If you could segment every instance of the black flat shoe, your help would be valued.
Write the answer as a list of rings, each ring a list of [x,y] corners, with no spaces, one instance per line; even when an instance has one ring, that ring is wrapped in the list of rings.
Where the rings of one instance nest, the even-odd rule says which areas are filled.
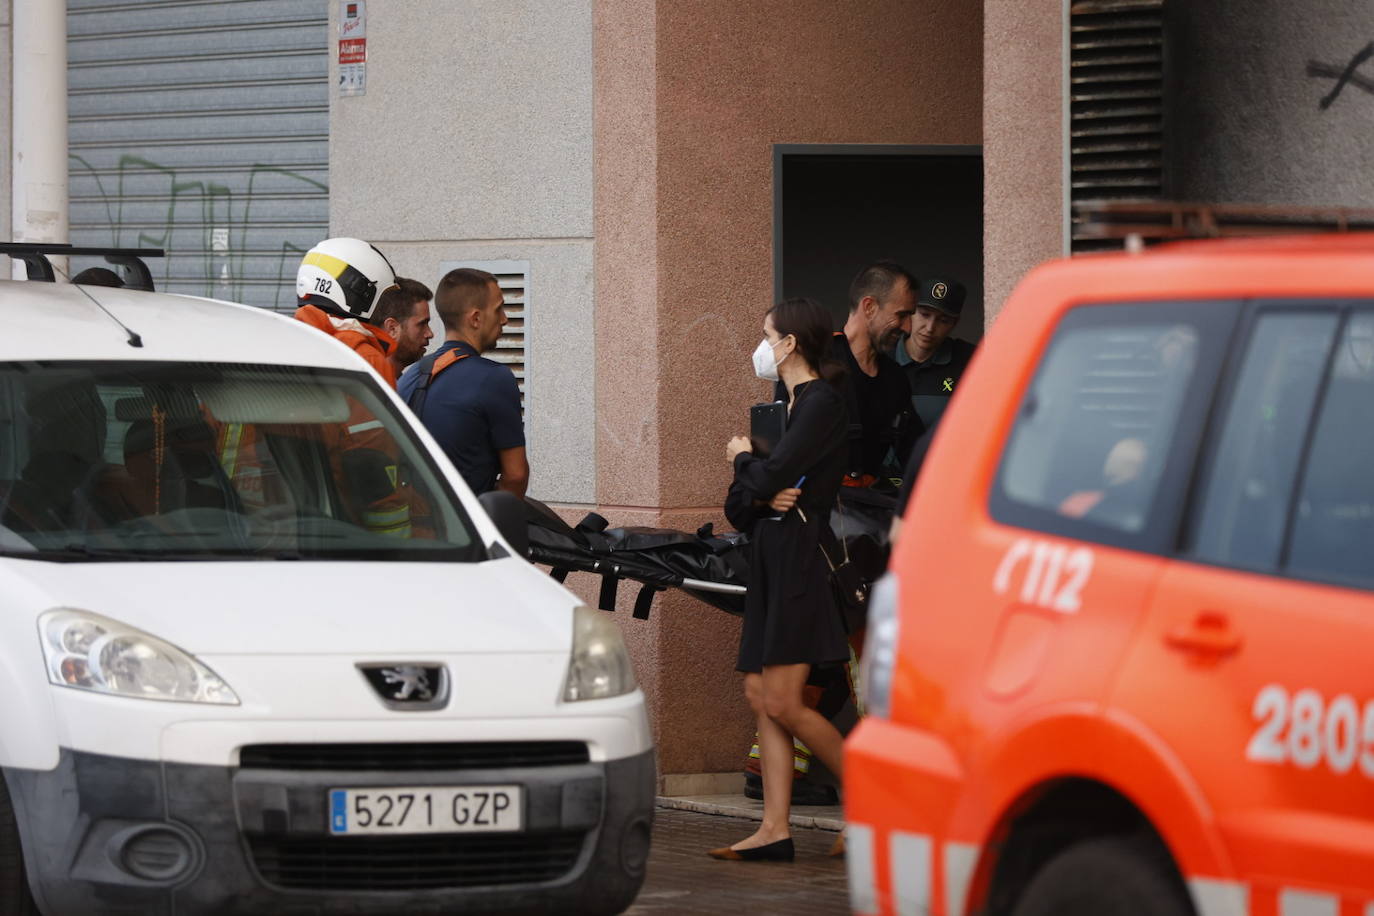
[[[793,840],[789,838],[760,846],[736,850],[728,847],[711,850],[707,853],[710,857],[721,860],[742,861],[793,861],[795,856]]]

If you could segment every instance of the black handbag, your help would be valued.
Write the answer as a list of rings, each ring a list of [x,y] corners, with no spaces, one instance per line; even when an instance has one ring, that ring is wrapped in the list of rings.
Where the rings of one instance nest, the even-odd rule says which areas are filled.
[[[862,629],[866,625],[867,607],[870,585],[856,564],[852,561],[844,537],[836,538],[828,525],[822,525],[818,537],[818,546],[829,570],[828,580],[846,632],[852,634]],[[831,550],[827,550],[825,543],[827,536],[832,542]],[[836,508],[843,516],[843,510],[837,497]],[[833,545],[838,539],[840,551],[836,552]],[[798,511],[805,523],[806,518],[798,506]],[[839,557],[832,557],[832,553],[837,553]]]

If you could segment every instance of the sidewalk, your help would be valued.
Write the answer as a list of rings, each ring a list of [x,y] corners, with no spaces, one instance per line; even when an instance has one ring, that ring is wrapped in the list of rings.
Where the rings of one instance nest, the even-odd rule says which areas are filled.
[[[626,915],[677,914],[684,916],[716,916],[733,913],[755,916],[838,916],[849,912],[844,860],[826,855],[836,836],[831,830],[812,827],[793,827],[796,859],[793,863],[715,861],[705,854],[710,849],[729,845],[754,831],[750,815],[709,814],[681,808],[682,803],[713,805],[721,809],[747,811],[743,796],[722,796],[730,802],[719,804],[698,799],[661,799],[656,815],[646,883]],[[804,811],[833,809],[799,809]]]
[[[657,802],[659,809],[674,809],[714,815],[762,820],[763,802],[746,798],[742,794],[675,797],[658,797]],[[841,805],[829,806],[793,806],[790,821],[794,827],[837,831],[843,829],[843,809]]]

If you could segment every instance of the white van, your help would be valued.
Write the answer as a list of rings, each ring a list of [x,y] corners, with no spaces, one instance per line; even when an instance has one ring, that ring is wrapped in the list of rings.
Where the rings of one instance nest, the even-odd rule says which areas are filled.
[[[480,502],[398,398],[350,350],[307,326],[257,309],[175,295],[50,283],[0,281],[7,332],[0,340],[0,870],[0,914],[494,912],[616,913],[629,906],[644,878],[653,808],[655,762],[645,706],[617,627],[521,558],[524,520],[506,493]]]

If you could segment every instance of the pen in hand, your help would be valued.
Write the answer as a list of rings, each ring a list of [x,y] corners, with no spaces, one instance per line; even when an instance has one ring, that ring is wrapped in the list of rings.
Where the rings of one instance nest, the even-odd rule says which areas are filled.
[[[786,492],[790,490],[799,490],[807,478],[804,474],[792,488],[786,488],[774,496],[770,503],[772,508],[777,514],[770,517],[775,520],[781,520],[791,508],[796,508],[797,496]],[[782,499],[784,508],[777,503]]]

